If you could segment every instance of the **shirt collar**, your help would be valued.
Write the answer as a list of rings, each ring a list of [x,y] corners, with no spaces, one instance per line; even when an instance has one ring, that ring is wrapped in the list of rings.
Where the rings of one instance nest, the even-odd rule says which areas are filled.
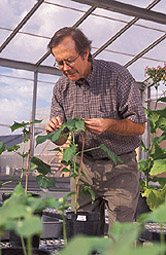
[[[92,84],[95,78],[95,77],[97,66],[96,60],[93,60],[92,58],[92,70],[91,72],[86,79],[82,78],[81,78],[75,82],[75,84],[81,87],[83,85],[88,85]]]
[[[91,72],[87,78],[87,82],[90,84],[88,85],[93,84],[94,81],[96,76],[97,65],[96,60],[92,59],[92,71]]]

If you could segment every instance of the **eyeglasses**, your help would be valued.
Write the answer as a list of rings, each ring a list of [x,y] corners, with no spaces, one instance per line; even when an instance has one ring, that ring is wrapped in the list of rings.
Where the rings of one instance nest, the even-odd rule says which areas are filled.
[[[56,61],[54,65],[56,68],[60,68],[64,66],[64,64],[65,64],[70,67],[72,68],[74,65],[76,61],[80,55],[80,52],[77,57],[71,60],[67,59],[66,60]]]

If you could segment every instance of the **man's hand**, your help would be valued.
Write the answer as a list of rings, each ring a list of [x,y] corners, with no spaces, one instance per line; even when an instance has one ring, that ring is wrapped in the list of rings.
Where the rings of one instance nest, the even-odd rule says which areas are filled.
[[[48,134],[54,131],[55,131],[61,127],[62,123],[62,121],[60,117],[58,115],[57,117],[53,117],[48,123],[45,128],[45,129],[47,133]],[[55,143],[60,146],[64,144],[65,142],[66,144],[67,138],[63,136],[57,141],[59,142]],[[63,131],[60,133],[62,134],[65,132]]]
[[[113,119],[93,118],[91,119],[84,119],[84,124],[85,122],[86,127],[90,132],[94,134],[99,135],[106,131],[123,136],[136,136],[141,135],[144,133],[145,129],[145,123],[135,123],[128,119],[121,119],[117,120]]]
[[[109,125],[107,119],[99,118],[94,118],[90,119],[84,119],[84,124],[85,122],[86,127],[91,133],[99,135],[103,133],[105,131],[107,131],[108,125]]]
[[[57,117],[53,117],[48,123],[45,128],[45,129],[47,133],[48,134],[54,131],[55,131],[61,127],[62,123],[61,119],[58,115]]]

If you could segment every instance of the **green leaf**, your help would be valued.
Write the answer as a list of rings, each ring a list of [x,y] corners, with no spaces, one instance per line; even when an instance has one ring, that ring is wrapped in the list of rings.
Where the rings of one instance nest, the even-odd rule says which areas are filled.
[[[69,173],[70,171],[70,169],[64,167],[61,171],[62,172]]]
[[[6,151],[10,151],[9,152],[18,150],[20,147],[19,145],[15,145],[6,149],[8,150]]]
[[[24,220],[16,221],[15,229],[14,229],[18,235],[25,237],[29,237],[36,234],[40,235],[42,233],[43,229],[43,227],[42,222],[40,217],[35,215],[31,215],[31,217],[29,217]]]
[[[160,137],[153,137],[153,143],[158,144],[162,142],[164,140],[166,140],[166,134],[164,131]]]
[[[102,145],[99,145],[99,150],[100,148],[103,152],[104,151],[108,158],[112,160],[115,165],[116,165],[118,161],[121,163],[123,163],[123,159],[122,161],[121,158],[114,153],[109,150],[104,144],[100,144]]]
[[[75,124],[76,130],[80,131],[78,130],[80,130],[84,131],[85,129],[85,125],[83,119],[78,119],[80,120],[77,120]]]
[[[139,217],[138,218],[137,220],[140,222],[146,223],[147,222],[165,223],[166,221],[166,212],[165,214],[166,208],[166,203],[163,203],[157,207],[154,211],[147,213],[143,214]]]
[[[40,135],[36,137],[36,146],[44,142],[48,139],[49,140],[51,140],[51,138],[55,132],[54,130],[53,132],[52,132],[47,135],[40,136]]]
[[[161,196],[164,198],[166,198],[166,182],[165,184],[162,188],[160,192],[161,192]],[[165,177],[165,179],[166,179],[166,178]]]
[[[72,157],[73,156],[75,155],[76,151],[75,146],[73,144],[69,144],[71,145],[65,149],[64,148],[63,157],[63,161],[68,162]]]
[[[146,197],[146,201],[150,209],[153,210],[157,208],[158,208],[158,206],[164,202],[164,198],[162,196],[161,192],[158,190],[147,188],[149,189],[146,189],[144,193],[143,192],[142,196]]]
[[[86,237],[78,236],[74,238],[67,244],[67,246],[59,252],[59,255],[85,255],[92,254],[92,252],[97,250],[103,254],[104,254],[103,252],[109,244],[110,243],[110,239],[93,237]],[[79,248],[79,254],[78,251],[78,246]]]
[[[57,142],[62,136],[61,132],[62,132],[65,127],[63,124],[62,127],[57,130],[50,133],[49,134],[40,136],[41,135],[37,136],[36,141],[36,146],[46,141],[46,140],[50,140],[54,143],[58,143]]]
[[[52,135],[50,140],[54,143],[57,143],[58,141],[62,136],[61,132],[63,131],[64,127],[59,128],[56,132],[55,130],[55,133],[53,135],[53,137]]]
[[[5,149],[5,144],[4,146],[3,142],[0,142],[0,154],[2,154],[2,153]]]
[[[166,172],[166,158],[162,158],[164,159],[159,159],[155,160],[152,168],[150,172],[150,175],[155,175],[162,174],[160,173]]]
[[[141,159],[138,163],[138,171],[140,172],[144,172],[148,171],[149,172],[151,168],[152,163],[151,159]]]
[[[166,102],[166,97],[162,97],[162,98],[157,99],[157,102]]]
[[[83,191],[84,195],[90,194],[91,197],[92,203],[93,204],[95,200],[95,193],[91,187],[86,185],[84,186],[83,187]]]
[[[12,196],[18,196],[25,195],[25,191],[22,185],[19,183],[15,188],[13,193]]]
[[[31,124],[39,123],[43,120],[35,120],[31,122],[24,122],[24,121],[20,123],[21,122],[15,122],[14,120],[14,124],[11,126],[10,127],[12,132],[16,130],[17,129],[21,128],[25,128],[25,127],[30,125]]]
[[[83,119],[80,119],[76,117],[73,119],[68,119],[66,123],[62,124],[69,129],[69,131],[75,130],[79,131],[80,130],[84,131],[85,124],[84,123]]]
[[[50,188],[51,187],[55,187],[55,185],[56,181],[52,178],[47,177],[43,175],[38,175],[36,178],[36,183],[37,183],[39,187],[46,189]]]
[[[125,223],[121,223],[117,221],[113,223],[113,225],[110,232],[108,233],[112,235],[117,242],[123,238],[127,233],[133,233],[133,235],[129,241],[128,239],[128,245],[132,244],[133,241],[136,240],[137,235],[140,230],[140,226],[138,225],[137,227],[135,224],[124,222]]]
[[[51,172],[51,167],[40,159],[36,157],[33,157],[31,160],[31,170],[34,170],[35,169],[39,172],[45,175],[46,175],[46,174]]]
[[[23,128],[28,124],[24,122],[24,121],[20,123],[19,122],[15,122],[14,120],[14,124],[11,126],[10,127],[12,132],[16,130],[16,129]],[[29,122],[28,123],[29,125]]]
[[[75,129],[75,124],[76,120],[74,119],[68,119],[65,124],[65,128],[66,127],[70,130],[68,131],[73,131],[71,130]]]
[[[143,152],[148,152],[150,150],[148,150],[142,140],[141,142],[141,148]]]
[[[157,127],[161,129],[162,131],[166,131],[166,117],[162,117],[164,118],[160,118],[157,123]]]
[[[156,124],[160,117],[160,112],[155,110],[154,111],[150,110],[148,112],[148,117],[150,128],[150,132],[152,133],[156,133],[157,128]]]
[[[157,144],[155,144],[154,149],[154,150],[151,154],[151,158],[153,158],[153,160],[159,159],[163,159],[166,158],[166,149],[163,148]]]

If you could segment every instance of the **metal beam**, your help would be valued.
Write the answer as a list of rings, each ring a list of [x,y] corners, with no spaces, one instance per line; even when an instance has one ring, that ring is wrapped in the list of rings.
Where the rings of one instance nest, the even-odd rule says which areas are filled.
[[[166,24],[166,14],[158,12],[147,10],[143,8],[135,6],[129,4],[123,3],[113,0],[90,0],[70,0],[72,1],[93,6],[100,8],[106,9],[112,11],[121,13],[126,15],[135,17],[151,21],[162,24]]]
[[[43,65],[37,66],[33,64],[25,62],[18,61],[12,60],[1,58],[0,59],[0,66],[16,69],[24,70],[29,71],[41,73],[55,75],[61,76],[62,75],[61,71],[54,67],[45,66]]]
[[[33,94],[32,108],[32,112],[31,121],[34,121],[35,120],[36,112],[36,108],[37,96],[37,92],[38,72],[36,72],[38,71],[34,72],[34,79]],[[29,156],[33,157],[34,153],[34,126],[36,125],[32,124],[31,126],[31,130],[30,149],[31,155]]]

